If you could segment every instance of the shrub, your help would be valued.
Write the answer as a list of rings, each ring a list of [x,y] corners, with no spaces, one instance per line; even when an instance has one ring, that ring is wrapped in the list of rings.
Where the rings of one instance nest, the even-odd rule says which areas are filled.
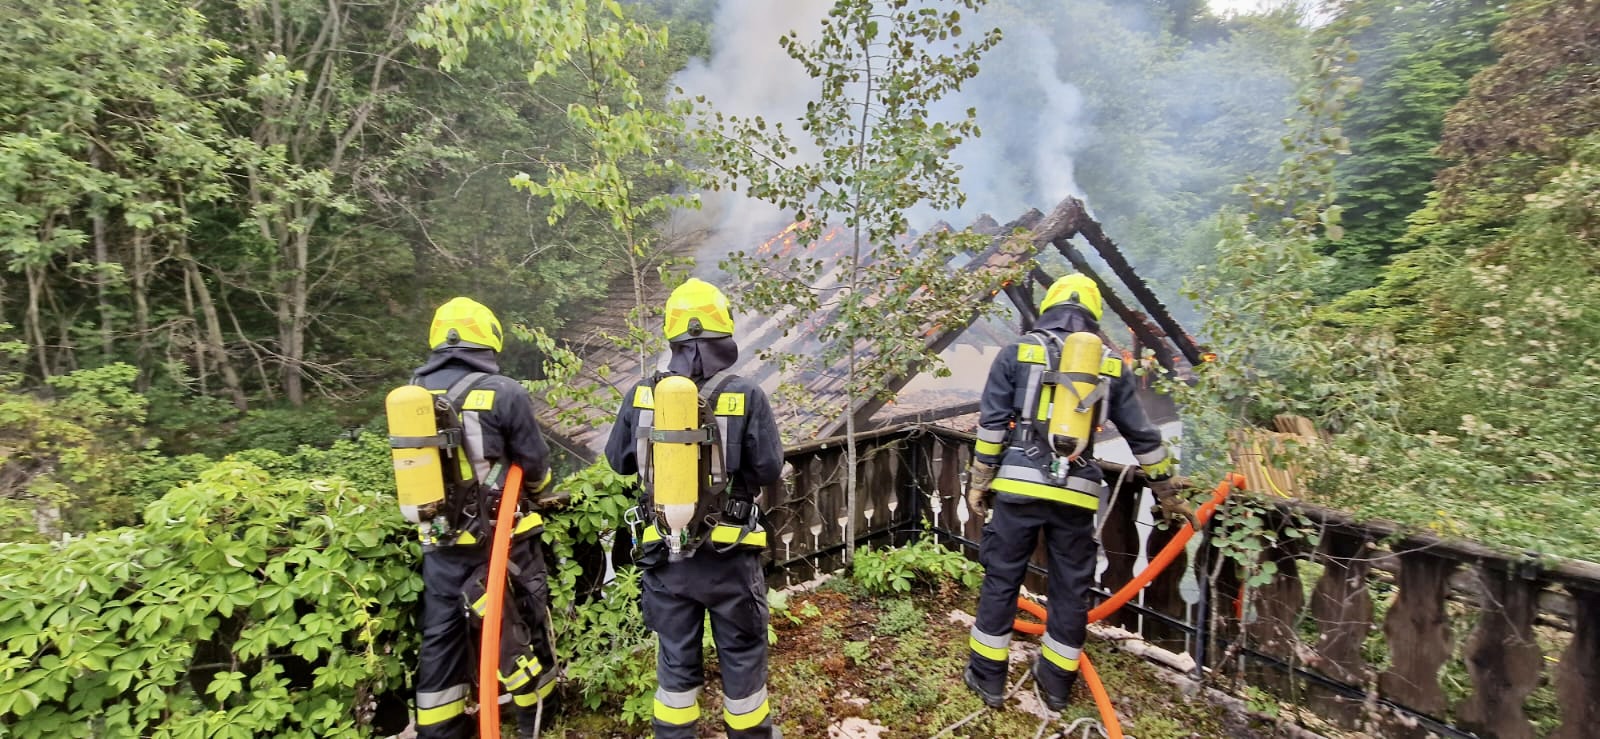
[[[0,549],[0,710],[0,735],[27,736],[319,737],[364,735],[372,696],[401,687],[406,653],[415,643],[409,610],[421,587],[412,567],[419,553],[388,492],[360,488],[342,480],[277,479],[253,464],[227,460],[206,470],[197,481],[178,487],[147,508],[144,525],[52,544],[15,544]]]
[[[976,587],[982,580],[981,568],[958,552],[944,548],[933,537],[924,537],[913,543],[897,549],[867,550],[857,553],[851,576],[863,589],[872,594],[907,593],[917,586],[933,589],[944,581],[956,581],[967,587]]]

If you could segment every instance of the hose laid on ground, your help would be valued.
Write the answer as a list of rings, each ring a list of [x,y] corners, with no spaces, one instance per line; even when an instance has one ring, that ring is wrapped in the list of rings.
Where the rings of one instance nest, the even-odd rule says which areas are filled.
[[[1110,701],[1109,696],[1102,683],[1086,652],[1080,654],[1080,669],[1099,711],[1108,739],[1124,739],[1119,720]]]
[[[487,599],[480,642],[479,682],[479,739],[497,739],[501,736],[499,714],[499,680],[498,675],[501,629],[508,568],[509,550],[523,478],[523,471],[519,465],[511,465],[506,478],[493,533],[487,579],[485,586]]]
[[[1123,586],[1110,598],[1089,612],[1088,623],[1094,623],[1104,619],[1130,600],[1168,566],[1186,546],[1196,530],[1187,521],[1178,532],[1140,573]],[[1086,654],[1080,656],[1080,669],[1100,712],[1104,724],[1111,739],[1122,739],[1120,724],[1103,685]],[[1211,499],[1196,511],[1196,519],[1201,526],[1205,525],[1233,488],[1245,489],[1245,478],[1237,473],[1230,473],[1215,489]],[[1043,634],[1046,627],[1046,611],[1040,604],[1018,597],[1018,608],[1040,618],[1040,623],[1018,620],[1014,621],[1014,629],[1029,634]]]

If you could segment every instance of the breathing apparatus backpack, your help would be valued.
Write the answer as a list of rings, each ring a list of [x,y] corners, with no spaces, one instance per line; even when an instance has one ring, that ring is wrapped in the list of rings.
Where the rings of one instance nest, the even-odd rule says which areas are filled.
[[[765,545],[765,534],[754,535],[752,530],[761,524],[760,515],[749,492],[733,492],[732,478],[740,467],[745,423],[745,393],[721,391],[736,376],[719,373],[697,388],[693,381],[682,375],[657,375],[651,383],[639,385],[632,403],[637,410],[636,451],[647,495],[643,519],[647,526],[638,538],[642,548],[635,558],[645,568],[655,565],[663,542],[668,562],[691,556],[708,540],[731,548],[742,544]]]
[[[394,388],[386,398],[386,412],[399,504],[406,519],[424,528],[424,540],[428,528],[455,530],[461,528],[469,507],[478,500],[479,485],[465,442],[460,415],[465,397],[487,373],[473,372],[463,377],[442,393],[435,393],[415,383]]]
[[[1057,481],[1064,480],[1072,466],[1088,464],[1083,457],[1098,426],[1103,425],[1109,409],[1103,401],[1109,391],[1110,379],[1121,374],[1121,361],[1107,350],[1099,336],[1090,332],[1073,332],[1062,341],[1046,330],[1029,333],[1037,345],[1019,345],[1019,359],[1032,365],[1028,381],[1018,389],[1019,428],[1024,434],[1021,446],[1028,457],[1038,459],[1045,454],[1051,455],[1050,474]]]

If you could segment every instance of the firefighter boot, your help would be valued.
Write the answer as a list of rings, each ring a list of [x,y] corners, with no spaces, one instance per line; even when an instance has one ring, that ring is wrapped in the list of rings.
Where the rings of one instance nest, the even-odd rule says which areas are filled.
[[[1058,713],[1063,711],[1069,706],[1071,689],[1077,681],[1078,672],[1062,670],[1040,658],[1033,664],[1033,673],[1040,697],[1047,708]]]
[[[970,665],[964,670],[963,677],[965,685],[976,694],[987,707],[997,709],[1004,704],[1004,696],[999,693],[995,693],[984,690],[981,686]]]

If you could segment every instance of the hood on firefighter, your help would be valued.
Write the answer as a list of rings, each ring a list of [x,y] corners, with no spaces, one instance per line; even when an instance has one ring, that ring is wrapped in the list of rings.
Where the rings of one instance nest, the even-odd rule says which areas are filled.
[[[471,371],[499,374],[498,360],[495,351],[490,349],[455,346],[446,346],[431,353],[424,364],[414,370],[413,375],[423,375],[430,374],[450,364],[454,363],[462,365]]]
[[[738,346],[732,337],[718,337],[681,340],[670,344],[671,354],[667,370],[672,373],[687,376],[697,384],[730,367],[737,361],[739,354]]]
[[[1060,334],[1069,334],[1079,332],[1099,333],[1098,324],[1085,307],[1076,303],[1063,303],[1051,307],[1043,312],[1035,325],[1035,329],[1046,330]]]

